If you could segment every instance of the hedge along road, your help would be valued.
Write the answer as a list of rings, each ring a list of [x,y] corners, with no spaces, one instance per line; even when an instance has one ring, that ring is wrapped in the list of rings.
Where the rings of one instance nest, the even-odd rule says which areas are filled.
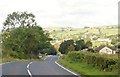
[[[40,77],[38,76],[42,77],[40,76],[45,77],[43,76],[47,77],[45,76],[51,77],[49,76],[53,77],[57,77],[55,76],[60,77],[78,77],[77,74],[74,73],[68,70],[57,63],[56,60],[58,60],[59,56],[50,56],[43,61],[26,62],[15,62],[7,63],[2,65],[2,73],[3,77],[4,77],[4,75],[10,76],[13,77],[14,74],[14,76],[18,75],[24,77],[22,76],[28,77],[26,76],[31,77],[35,77],[37,76]]]

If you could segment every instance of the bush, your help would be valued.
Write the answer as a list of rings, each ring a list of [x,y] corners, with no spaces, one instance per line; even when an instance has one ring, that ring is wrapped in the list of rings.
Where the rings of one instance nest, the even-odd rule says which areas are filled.
[[[78,62],[86,62],[88,64],[93,65],[91,66],[96,67],[100,69],[100,70],[107,71],[111,71],[119,68],[117,68],[118,62],[118,60],[117,55],[102,55],[95,53],[85,52],[87,53],[83,52],[71,52],[73,53],[69,53],[68,56],[69,58],[70,56],[71,60]]]

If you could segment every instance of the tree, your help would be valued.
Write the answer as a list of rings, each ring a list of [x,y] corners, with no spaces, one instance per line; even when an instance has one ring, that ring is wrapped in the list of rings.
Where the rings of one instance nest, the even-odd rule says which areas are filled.
[[[19,26],[22,27],[28,27],[37,25],[37,23],[35,21],[35,17],[32,13],[22,12],[13,12],[13,13],[8,15],[4,23],[3,22],[4,27],[3,25],[3,31],[9,30],[8,31],[12,28],[19,27]]]
[[[68,46],[67,51],[72,52],[73,50],[74,52],[75,48],[73,45],[69,45],[71,46]],[[68,53],[69,52],[67,52],[67,53]]]
[[[69,52],[69,50],[72,50],[69,48],[70,46],[74,46],[74,41],[73,40],[67,40],[67,41],[65,41],[60,44],[59,50],[62,54],[67,54]],[[72,49],[73,50],[73,49]]]
[[[43,51],[48,50],[46,51],[53,50],[54,50],[54,48],[50,43],[50,41],[53,39],[49,38],[49,33],[48,33],[44,31],[43,30],[41,27],[34,24],[34,25],[33,27],[33,23],[29,23],[28,25],[22,23],[20,24],[23,24],[18,27],[16,27],[17,24],[13,24],[16,26],[13,28],[11,28],[8,32],[8,30],[4,30],[2,33],[2,42],[3,54],[7,53],[11,53],[9,52],[13,51],[12,54],[14,54],[16,58],[29,58],[33,57],[38,50]],[[4,26],[5,28],[6,29],[9,27]],[[7,24],[10,26],[13,26],[9,24]],[[28,19],[24,20],[27,21],[27,20]],[[21,17],[20,19],[22,19]]]
[[[75,50],[78,51],[83,49],[86,48],[85,41],[82,39],[81,39],[77,41],[76,42]]]
[[[119,49],[120,49],[120,42],[119,42],[115,44],[115,47]]]
[[[118,43],[118,39],[117,38],[113,38],[111,42],[111,44],[115,45],[116,44]]]
[[[91,27],[85,26],[84,29],[90,28]]]
[[[89,46],[92,46],[92,42],[91,41],[87,41],[86,44],[87,49]]]
[[[41,50],[42,51],[46,49],[50,50],[53,49],[52,45],[50,44],[51,38],[49,38],[49,35],[43,31],[41,27],[37,26],[35,26],[28,28],[24,28],[22,27],[16,28],[10,31],[6,37],[6,33],[3,33],[3,38],[2,36],[3,40],[3,49],[8,49],[7,51],[9,52],[10,50],[18,53],[19,54],[21,53],[27,56],[28,58],[30,54],[31,55],[35,55],[33,54],[36,53],[37,50]]]

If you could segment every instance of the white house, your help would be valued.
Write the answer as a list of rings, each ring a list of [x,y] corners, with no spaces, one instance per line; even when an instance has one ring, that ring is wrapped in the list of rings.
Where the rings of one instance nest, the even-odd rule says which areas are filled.
[[[116,54],[116,48],[114,47],[103,45],[100,46],[94,49],[97,51],[101,54]]]

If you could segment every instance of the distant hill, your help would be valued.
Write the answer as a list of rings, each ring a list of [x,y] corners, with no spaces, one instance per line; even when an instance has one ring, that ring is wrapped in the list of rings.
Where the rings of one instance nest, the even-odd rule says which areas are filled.
[[[106,37],[111,35],[115,35],[118,34],[118,29],[117,25],[114,25],[110,26],[102,26],[92,27],[78,28],[64,27],[53,27],[45,28],[43,29],[49,32],[51,37],[52,37],[56,40],[61,40],[70,38],[75,39],[79,39],[81,37],[86,38],[84,37],[93,36]]]

